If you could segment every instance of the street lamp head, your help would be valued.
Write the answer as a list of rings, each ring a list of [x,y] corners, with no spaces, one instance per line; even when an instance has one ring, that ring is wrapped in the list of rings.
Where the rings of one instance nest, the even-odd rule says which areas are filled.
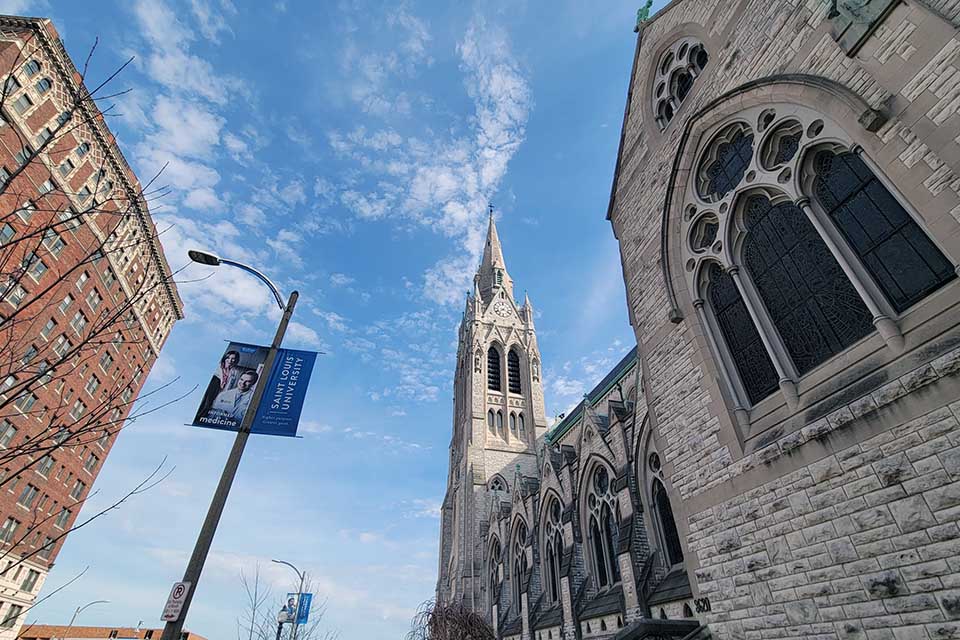
[[[195,250],[189,250],[188,255],[192,261],[209,266],[219,266],[221,263],[221,259],[214,254],[207,252]]]

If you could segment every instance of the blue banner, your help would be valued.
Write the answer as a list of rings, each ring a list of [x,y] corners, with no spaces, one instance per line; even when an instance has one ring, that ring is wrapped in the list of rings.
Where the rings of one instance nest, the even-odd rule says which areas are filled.
[[[249,408],[255,388],[265,374],[264,365],[269,349],[261,346],[230,342],[208,385],[193,421],[195,426],[233,431],[238,430]],[[266,380],[263,395],[251,426],[251,433],[295,437],[309,381],[317,354],[313,352],[287,349],[279,349],[271,370]]]
[[[287,349],[279,349],[251,427],[251,433],[295,437],[309,381],[316,358],[316,352]]]
[[[312,593],[304,593],[300,595],[297,612],[297,625],[307,624],[312,601]]]

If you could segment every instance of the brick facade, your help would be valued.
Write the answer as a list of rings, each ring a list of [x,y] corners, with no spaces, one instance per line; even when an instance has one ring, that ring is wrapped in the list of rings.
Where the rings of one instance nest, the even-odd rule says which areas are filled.
[[[0,17],[0,68],[9,85],[0,128],[0,165],[9,177],[0,190],[1,268],[3,284],[0,373],[4,386],[0,401],[0,526],[0,638],[14,638],[24,616],[14,615],[34,601],[67,533],[73,525],[123,423],[175,321],[182,318],[182,306],[138,183],[91,99],[78,99],[87,91],[49,20]],[[16,174],[25,143],[39,151],[49,130],[59,133]]]

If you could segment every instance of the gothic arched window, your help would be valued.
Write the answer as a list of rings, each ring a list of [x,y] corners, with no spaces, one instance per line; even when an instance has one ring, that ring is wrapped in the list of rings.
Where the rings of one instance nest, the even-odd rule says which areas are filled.
[[[957,276],[956,266],[923,230],[920,222],[884,183],[843,128],[812,109],[798,105],[765,103],[736,114],[715,126],[690,173],[680,222],[685,269],[690,287],[698,297],[694,305],[708,329],[708,341],[716,348],[738,411],[782,389],[789,406],[798,407],[798,379],[876,331],[897,354],[904,347],[899,315]]]
[[[511,393],[520,394],[522,390],[521,386],[520,369],[520,360],[516,351],[512,347],[508,353],[508,378],[509,390]]]
[[[663,485],[658,478],[653,480],[652,494],[655,512],[663,539],[664,551],[664,556],[669,567],[683,562],[683,551],[669,498]]]
[[[742,252],[742,258],[768,314],[776,327],[799,374],[804,374],[873,331],[872,317],[858,293],[804,212],[795,204],[788,202],[775,205],[765,195],[755,195],[748,198],[743,211],[743,222],[748,231]]]
[[[839,154],[826,150],[817,153],[814,160],[816,176],[813,189],[817,200],[842,234],[896,311],[902,312],[956,276],[952,265],[858,155],[848,152]]]
[[[494,391],[501,391],[501,359],[499,350],[495,346],[491,346],[488,350],[487,359],[488,389]]]
[[[615,498],[613,494],[609,473],[604,465],[597,465],[590,478],[587,495],[587,505],[589,517],[589,533],[593,564],[598,587],[606,587],[621,581],[616,555],[617,524],[614,513]]]
[[[494,477],[490,484],[490,491],[506,491],[506,484],[504,480],[499,475]]]
[[[525,421],[524,416],[521,412],[517,416],[518,426],[518,430],[520,439],[525,439],[526,435],[525,430]]]
[[[521,520],[517,525],[514,537],[513,550],[513,594],[515,611],[518,615],[521,612],[522,604],[521,592],[522,586],[526,580],[527,570],[527,553],[526,549],[527,527]]]
[[[511,412],[509,416],[509,423],[511,435],[515,437],[517,436],[517,418],[515,413]]]
[[[505,436],[503,422],[503,414],[499,409],[496,413],[496,424],[497,434],[502,438],[506,437]]]
[[[496,435],[495,420],[495,415],[492,409],[488,411],[487,417],[488,425],[489,429],[492,434]]]
[[[690,92],[697,78],[703,71],[709,61],[709,57],[703,45],[694,38],[683,38],[675,43],[661,56],[653,86],[653,100],[656,122],[661,131],[666,128]]]
[[[544,540],[545,555],[545,573],[547,577],[546,589],[551,602],[560,602],[560,567],[563,553],[562,530],[562,508],[559,500],[555,496],[550,502],[547,511]]]
[[[754,324],[732,277],[717,264],[712,264],[709,270],[709,283],[707,293],[715,319],[751,403],[755,404],[778,389],[778,376],[760,336]]]
[[[494,537],[491,547],[489,566],[489,588],[491,608],[499,601],[501,583],[500,572],[501,554],[502,556],[500,541]]]

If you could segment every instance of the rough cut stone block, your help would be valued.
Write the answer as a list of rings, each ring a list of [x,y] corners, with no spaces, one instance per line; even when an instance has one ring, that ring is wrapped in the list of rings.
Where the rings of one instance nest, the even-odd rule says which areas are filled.
[[[921,496],[913,496],[897,501],[888,504],[889,509],[901,532],[908,533],[934,526],[937,522],[927,504]]]

